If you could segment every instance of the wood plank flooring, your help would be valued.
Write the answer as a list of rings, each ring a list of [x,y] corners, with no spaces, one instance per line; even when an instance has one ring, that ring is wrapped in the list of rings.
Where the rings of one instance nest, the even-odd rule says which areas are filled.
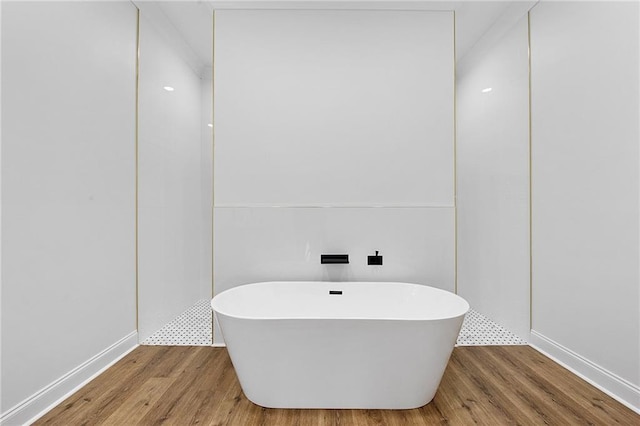
[[[395,426],[444,424],[449,425],[534,425],[539,424],[562,425],[640,425],[640,416],[534,350],[527,346],[457,347],[454,351],[436,396],[430,404],[416,410],[293,410],[267,409],[254,405],[244,397],[225,348],[140,346],[112,367],[37,421],[35,425],[212,425],[309,426],[374,425]]]

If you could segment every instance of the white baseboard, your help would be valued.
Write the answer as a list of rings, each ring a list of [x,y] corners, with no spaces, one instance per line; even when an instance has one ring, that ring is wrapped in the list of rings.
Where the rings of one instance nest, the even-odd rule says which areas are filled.
[[[531,329],[530,341],[529,339],[530,346],[564,367],[640,415],[640,387],[633,384],[583,357],[558,343]]]
[[[5,426],[28,425],[34,422],[108,368],[114,364],[138,346],[138,332],[134,331],[103,351],[80,365],[4,413],[0,414],[0,424]]]
[[[212,346],[215,347],[226,347],[226,344],[224,343],[213,343]]]

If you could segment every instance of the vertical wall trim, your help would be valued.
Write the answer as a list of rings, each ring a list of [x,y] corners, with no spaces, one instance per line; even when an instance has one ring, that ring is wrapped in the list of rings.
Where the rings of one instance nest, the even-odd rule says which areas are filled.
[[[2,287],[3,289],[2,280],[2,263],[3,265],[2,256],[2,209],[0,206],[0,311],[2,304]],[[0,205],[2,198],[2,172],[2,136],[0,131]],[[2,364],[2,339],[0,336],[0,371]],[[2,103],[0,100],[0,130],[2,127]],[[0,0],[0,23],[1,25],[2,7],[2,3]],[[2,330],[2,315],[0,315],[0,330]],[[0,31],[0,48],[2,45],[1,41],[2,37],[1,35],[2,31]],[[1,74],[2,74],[1,65],[0,67],[0,82],[2,81]],[[0,418],[2,415],[2,408],[0,405]],[[0,49],[0,60],[1,58],[1,47]],[[0,94],[1,92],[1,86],[0,88]],[[1,382],[0,387],[1,389]]]
[[[2,280],[2,235],[2,209],[0,206],[0,311],[2,304],[2,287],[3,289]],[[0,133],[0,205],[2,198],[2,166],[1,168],[2,160],[2,142],[1,131]],[[0,371],[2,364],[2,339],[0,336]],[[0,130],[2,127],[2,112],[2,103],[0,100]],[[0,0],[0,23],[1,25],[2,7],[2,3]],[[2,315],[0,315],[0,330],[2,330]],[[2,45],[1,41],[2,37],[1,35],[2,31],[0,31],[0,48]],[[1,74],[2,74],[1,65],[0,67],[0,82],[2,81]],[[2,407],[0,407],[0,418],[2,415]],[[1,47],[0,49],[0,59],[1,57]],[[0,88],[0,94],[1,92],[1,86]],[[0,385],[1,388],[1,382]]]
[[[136,6],[137,11],[136,24],[136,63],[135,92],[135,140],[134,144],[135,170],[135,245],[135,283],[136,305],[135,327],[137,332],[139,329],[139,242],[139,183],[139,74],[140,52],[140,9]]]
[[[528,142],[529,178],[529,314],[530,330],[533,329],[533,266],[532,243],[533,230],[532,221],[532,137],[532,86],[531,63],[531,23],[530,10],[527,14],[528,50],[528,104],[529,138]]]
[[[458,226],[457,193],[457,99],[457,85],[456,76],[457,72],[456,67],[456,13],[454,9],[453,14],[453,95],[453,104],[454,108],[453,113],[453,179],[454,211],[454,290],[455,294],[458,294]]]
[[[212,184],[211,189],[212,193],[211,204],[212,211],[211,226],[212,233],[211,238],[211,298],[213,298],[215,294],[214,273],[214,228],[215,206],[215,181],[214,176],[215,160],[215,130],[216,126],[215,113],[215,30],[216,32],[215,17],[216,12],[214,9],[212,16],[212,97],[212,111],[211,115],[212,123],[212,136],[211,141],[212,145],[211,156],[211,182]],[[211,325],[212,329],[212,346],[215,341],[215,322],[213,312]]]

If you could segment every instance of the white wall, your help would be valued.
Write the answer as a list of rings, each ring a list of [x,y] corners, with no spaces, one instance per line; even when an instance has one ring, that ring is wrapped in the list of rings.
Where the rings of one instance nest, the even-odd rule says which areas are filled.
[[[141,342],[200,299],[211,297],[211,285],[210,262],[204,258],[205,248],[203,238],[210,234],[211,210],[209,202],[209,215],[203,214],[205,196],[203,190],[202,137],[211,130],[202,122],[203,84],[193,68],[188,65],[161,32],[157,30],[142,8],[140,26],[139,140],[139,252],[138,257],[139,279],[139,335]],[[163,90],[164,85],[176,89],[171,92]],[[203,272],[208,269],[208,275]]]
[[[0,131],[0,333],[2,330],[2,317],[1,310],[3,297],[2,296],[2,252],[2,210],[1,206],[2,194],[2,175],[1,171],[2,153],[2,132]],[[0,59],[1,61],[2,47],[2,2],[0,2]],[[2,384],[0,378],[0,418],[2,418],[3,408],[2,400],[3,400]],[[0,375],[1,377],[3,364],[2,357],[2,339],[0,334]],[[0,64],[0,99],[2,99],[2,68]],[[0,128],[2,130],[2,106],[3,102],[0,101]]]
[[[449,12],[237,10],[216,11],[215,35],[215,213],[214,280],[216,293],[241,284],[266,280],[364,280],[416,282],[454,290],[453,115],[453,15]],[[349,253],[352,261],[348,266],[320,265],[320,253]],[[366,256],[379,249],[384,258],[383,267],[366,266]],[[216,330],[215,341],[220,344],[222,337]]]
[[[270,280],[384,281],[417,282],[453,291],[453,216],[450,209],[404,208],[318,208],[236,207],[238,208],[216,208],[215,225],[215,263],[216,293],[237,285]],[[350,265],[320,265],[321,253],[349,253]],[[367,266],[367,256],[372,254],[380,249],[384,263],[382,267]]]
[[[135,203],[135,98],[136,8],[128,2],[96,3],[60,3],[2,2],[2,333],[1,410],[3,424],[22,424],[135,345],[135,254],[134,249]]]
[[[263,11],[219,11],[216,15],[216,165],[216,206],[255,205],[426,205],[453,206],[453,146],[452,13],[373,11]]]
[[[213,222],[213,129],[213,115],[212,111],[213,105],[213,93],[212,70],[209,68],[205,75],[202,76],[201,89],[201,112],[202,116],[201,123],[202,132],[201,147],[201,189],[202,199],[201,218],[202,228],[201,243],[202,247],[201,251],[202,255],[201,268],[201,281],[203,288],[203,294],[206,294],[208,298],[212,298],[212,286],[213,236],[212,232]]]
[[[531,11],[532,96],[533,296],[533,343],[578,372],[640,410],[640,311],[638,215],[639,172],[638,155],[639,125],[639,5],[634,2],[606,2],[552,3],[542,2]]]
[[[458,293],[469,301],[471,307],[492,319],[524,339],[528,338],[530,326],[529,309],[529,122],[528,25],[526,13],[497,41],[487,48],[481,43],[475,46],[461,62],[457,77],[457,178],[458,228]],[[474,51],[483,49],[479,55]]]

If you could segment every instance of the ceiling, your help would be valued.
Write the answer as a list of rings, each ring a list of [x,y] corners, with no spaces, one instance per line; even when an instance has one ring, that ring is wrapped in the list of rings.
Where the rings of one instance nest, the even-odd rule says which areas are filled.
[[[178,50],[197,73],[203,76],[207,75],[212,65],[212,14],[214,10],[229,9],[348,9],[405,10],[453,10],[456,14],[456,58],[458,62],[481,39],[492,38],[497,39],[503,34],[535,4],[537,0],[503,1],[483,1],[479,0],[455,1],[414,1],[352,0],[348,1],[336,0],[239,0],[149,1],[134,1],[141,10]]]

